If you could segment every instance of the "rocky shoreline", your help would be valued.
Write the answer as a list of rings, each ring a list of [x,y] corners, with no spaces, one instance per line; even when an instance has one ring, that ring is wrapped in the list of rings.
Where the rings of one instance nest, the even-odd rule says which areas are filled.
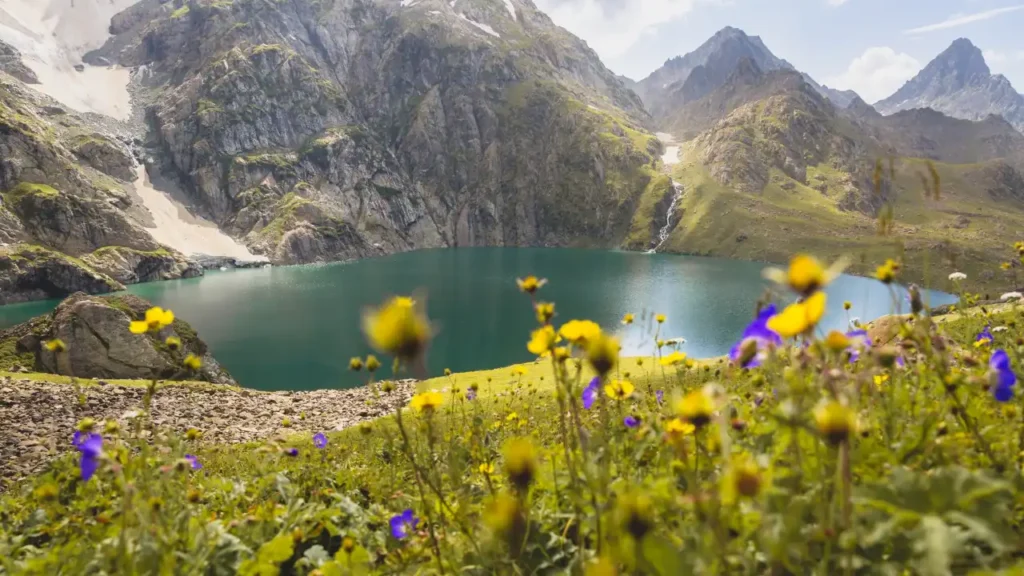
[[[370,388],[292,392],[263,392],[240,388],[205,384],[169,384],[159,389],[153,401],[152,414],[156,427],[182,433],[191,428],[201,431],[204,442],[214,444],[257,441],[281,434],[297,434],[336,431],[383,416],[408,403],[415,390],[415,380],[398,381],[393,392],[376,397]],[[56,456],[72,449],[70,439],[77,422],[87,416],[101,422],[112,419],[118,421],[125,427],[131,412],[141,407],[145,387],[107,383],[101,380],[83,382],[80,398],[70,383],[7,376],[0,379],[0,421],[8,423],[7,430],[0,438],[0,492],[14,481],[39,472]]]

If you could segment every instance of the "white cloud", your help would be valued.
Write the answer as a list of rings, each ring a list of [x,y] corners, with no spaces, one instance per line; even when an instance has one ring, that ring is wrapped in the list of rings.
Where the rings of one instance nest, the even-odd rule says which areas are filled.
[[[697,4],[706,0],[536,0],[537,6],[551,17],[554,22],[587,41],[590,46],[606,61],[622,55],[646,34],[651,34],[656,26],[676,19],[690,12]]]
[[[1015,5],[1006,7],[988,10],[971,14],[955,14],[940,22],[910,29],[904,31],[905,34],[917,34],[952,28],[975,22],[987,20],[1008,13],[1018,11],[1024,9],[1024,5]]]
[[[824,79],[828,86],[839,89],[853,89],[867,102],[874,102],[886,98],[898,89],[908,80],[921,70],[922,66],[918,60],[905,53],[898,53],[890,47],[871,47],[853,60],[842,74]]]
[[[1024,50],[1007,51],[993,50],[983,50],[983,56],[991,71],[998,74],[1009,74],[1019,71],[1024,63]]]

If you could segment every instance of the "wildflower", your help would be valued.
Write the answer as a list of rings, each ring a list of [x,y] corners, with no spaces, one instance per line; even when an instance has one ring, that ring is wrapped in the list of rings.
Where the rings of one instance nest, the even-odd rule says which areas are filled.
[[[849,347],[851,343],[850,339],[846,335],[841,332],[834,330],[829,332],[824,342],[826,347],[835,352],[840,352]]]
[[[47,483],[40,486],[34,490],[34,495],[41,500],[54,500],[59,494],[59,486],[53,483]]]
[[[598,324],[588,320],[572,320],[562,325],[559,331],[559,335],[563,338],[579,346],[585,345],[589,341],[597,338],[602,333]]]
[[[663,366],[676,366],[685,362],[687,355],[684,353],[676,351],[666,356],[662,357],[658,362]]]
[[[201,367],[202,363],[201,359],[197,356],[190,353],[186,357],[183,361],[183,365],[188,368],[194,371],[198,371]]]
[[[176,351],[180,349],[182,345],[182,342],[180,338],[172,335],[167,337],[164,342],[168,349],[172,351]]]
[[[547,279],[539,279],[532,275],[522,279],[517,278],[516,281],[519,288],[523,293],[533,294],[547,283]]]
[[[403,539],[409,536],[410,532],[416,529],[420,519],[415,517],[412,509],[407,509],[400,514],[393,516],[390,520],[390,528],[392,536],[397,539]]]
[[[824,314],[827,297],[824,292],[817,292],[802,301],[789,305],[780,313],[771,317],[766,324],[767,328],[784,338],[791,338],[809,331],[815,327]]]
[[[1013,387],[1016,381],[1016,377],[1010,365],[1010,360],[1008,355],[1004,350],[1000,349],[993,352],[989,362],[989,377],[995,399],[1000,402],[1005,402],[1010,400],[1013,396]]]
[[[284,453],[288,456],[293,457],[297,457],[299,453],[298,449],[294,447],[285,450]]]
[[[90,417],[85,417],[79,421],[76,425],[76,431],[83,433],[90,433],[96,428],[97,424],[96,420]]]
[[[381,390],[385,393],[392,393],[395,389],[395,383],[391,381],[383,381],[381,384]]]
[[[510,441],[506,446],[504,451],[505,461],[505,471],[511,483],[521,491],[526,490],[536,475],[537,467],[536,451],[532,443],[528,439],[518,438]]]
[[[738,497],[755,498],[761,491],[764,484],[764,476],[760,468],[749,455],[742,455],[734,458],[723,478],[723,500],[728,503],[734,502]]]
[[[605,394],[609,397],[621,401],[631,396],[635,389],[634,385],[627,380],[613,380],[604,387]]]
[[[612,370],[618,362],[619,352],[619,342],[616,338],[604,335],[599,333],[596,338],[588,340],[587,349],[587,359],[596,372],[601,375],[606,374]]]
[[[104,427],[104,434],[111,435],[115,435],[119,433],[121,429],[120,424],[115,420],[106,420]]]
[[[583,407],[588,410],[592,407],[598,395],[598,390],[600,383],[600,377],[595,377],[583,391],[582,394],[582,399]]]
[[[848,301],[844,301],[843,305],[844,309],[844,310],[849,311],[852,307],[852,302]]]
[[[184,455],[184,459],[188,461],[190,466],[193,470],[197,470],[202,469],[202,465],[196,456],[189,454]]]
[[[657,390],[655,393],[657,403],[660,405],[663,404],[664,400],[664,394],[663,390]]]
[[[411,407],[421,412],[425,412],[429,413],[439,406],[443,403],[443,397],[441,393],[434,391],[429,391],[413,396],[410,402]]]
[[[648,533],[653,526],[654,520],[654,507],[649,497],[641,492],[632,492],[620,496],[617,500],[616,515],[619,521],[620,526],[634,538],[640,540]]]
[[[553,317],[555,312],[555,305],[552,303],[539,302],[535,304],[535,310],[538,323],[543,324],[548,324]]]
[[[328,439],[324,433],[318,433],[313,436],[313,442],[315,447],[319,449],[325,448],[328,443]]]
[[[991,332],[995,333],[999,333],[1004,332],[1008,330],[1008,326],[998,326],[991,329]]]
[[[412,299],[405,297],[394,297],[379,308],[368,310],[363,314],[362,323],[363,330],[370,344],[380,352],[392,355],[403,360],[411,360],[423,353],[431,336],[431,329],[428,321]]]
[[[814,414],[816,424],[818,429],[829,442],[834,445],[844,442],[853,430],[855,426],[855,416],[850,408],[836,401],[831,401],[819,407]]]
[[[45,342],[44,346],[48,351],[58,353],[65,352],[67,348],[66,344],[62,340],[58,339],[52,339]]]
[[[764,270],[764,276],[778,284],[787,286],[800,295],[807,296],[824,287],[841,274],[846,266],[846,261],[842,259],[838,260],[827,269],[823,268],[819,261],[811,256],[801,254],[794,256],[791,260],[787,271],[771,268]]]
[[[880,390],[883,384],[889,380],[889,374],[878,374],[873,377],[874,385]]]
[[[656,314],[655,319],[658,324],[663,324],[666,320],[666,315],[664,314]]]
[[[491,531],[497,534],[520,534],[525,528],[525,519],[518,499],[503,493],[496,497],[487,504],[483,517],[485,523]]]
[[[342,541],[342,549],[346,554],[351,555],[357,545],[355,539],[347,535]]]
[[[476,399],[477,395],[477,390],[472,388],[471,388],[469,389],[468,389],[465,396],[468,401],[472,401]]]
[[[1005,293],[1000,296],[1000,301],[1015,301],[1019,300],[1024,299],[1024,294],[1023,296],[1021,292],[1016,291]]]
[[[570,357],[570,353],[568,348],[563,346],[564,347],[557,347],[553,349],[552,354],[554,359],[559,362],[563,362]]]
[[[949,281],[959,282],[967,279],[967,275],[960,272],[953,272],[948,277]]]
[[[515,365],[512,370],[512,376],[522,376],[526,374],[527,370],[525,366],[521,365]]]
[[[482,475],[489,476],[495,473],[495,468],[493,463],[482,463],[478,468],[478,470]]]
[[[989,344],[994,341],[994,336],[987,325],[982,331],[977,334],[974,343],[974,347],[978,348]]]
[[[642,367],[644,362],[643,358],[639,357],[637,358],[636,359],[636,364],[638,367]]]
[[[776,306],[768,305],[758,313],[757,317],[745,328],[741,338],[731,349],[729,355],[731,361],[745,368],[759,367],[767,357],[768,351],[771,346],[777,346],[782,344],[782,340],[779,335],[768,327],[768,323],[776,314]]]
[[[1004,262],[1000,264],[1000,268],[1005,271],[1010,269],[1012,267],[1012,263],[1010,262]]]
[[[556,333],[554,329],[551,325],[545,325],[531,333],[531,340],[527,343],[527,348],[530,353],[539,356],[548,353],[553,347],[556,341]]]
[[[875,277],[880,281],[886,284],[889,284],[893,282],[899,269],[899,264],[891,259],[887,259],[885,263],[876,268]]]
[[[669,440],[673,442],[677,442],[687,435],[694,433],[696,429],[694,425],[679,418],[675,418],[666,424],[666,434]]]
[[[132,321],[129,326],[131,332],[137,334],[143,334],[147,332],[157,332],[167,326],[174,322],[174,315],[172,311],[168,310],[164,310],[159,307],[152,307],[146,311],[144,320],[138,321]]]
[[[677,403],[677,412],[680,418],[699,428],[709,423],[714,409],[711,396],[703,389],[690,392]]]
[[[624,325],[629,325],[633,323],[635,317],[633,313],[625,313],[622,318],[621,323]]]
[[[77,430],[73,436],[72,442],[74,446],[81,454],[79,466],[82,480],[87,482],[95,473],[99,465],[99,459],[102,454],[102,448],[103,440],[101,435],[94,433],[84,433]]]
[[[380,361],[373,355],[368,355],[364,363],[365,367],[368,372],[372,373],[379,369],[381,365]]]
[[[363,367],[363,362],[361,358],[357,357],[352,357],[349,362],[349,370],[359,372]]]
[[[628,428],[634,428],[640,425],[640,420],[634,416],[630,415],[625,417],[623,423]]]

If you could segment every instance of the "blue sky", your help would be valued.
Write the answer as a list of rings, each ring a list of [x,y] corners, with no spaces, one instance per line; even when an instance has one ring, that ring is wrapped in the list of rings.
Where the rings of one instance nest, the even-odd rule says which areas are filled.
[[[855,89],[870,103],[888,96],[958,37],[967,37],[984,52],[992,72],[1005,74],[1019,92],[1024,92],[1024,3],[1006,0],[534,0],[560,25],[586,40],[613,71],[640,80],[671,57],[691,51],[724,26],[731,25],[762,38],[771,51],[821,82],[837,88]]]

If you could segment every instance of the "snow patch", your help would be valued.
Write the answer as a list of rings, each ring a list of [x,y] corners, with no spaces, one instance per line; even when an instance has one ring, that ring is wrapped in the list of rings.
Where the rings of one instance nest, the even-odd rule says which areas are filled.
[[[680,159],[679,158],[681,146],[677,145],[675,138],[672,134],[659,132],[655,136],[664,144],[666,144],[665,151],[662,157],[662,162],[667,166],[679,163]]]
[[[457,0],[451,0],[449,4],[450,7],[453,8],[454,8],[457,2]]]
[[[428,14],[433,15],[437,15],[441,14],[441,11],[433,10],[431,11],[429,11]]]
[[[420,0],[401,0],[401,6],[404,7],[411,7],[416,5],[419,1]]]
[[[0,38],[17,48],[22,53],[25,64],[36,73],[41,83],[31,87],[50,96],[76,111],[99,113],[123,120],[130,116],[131,110],[127,87],[130,77],[128,69],[86,66],[81,73],[74,69],[86,52],[101,47],[109,37],[108,28],[112,16],[132,5],[139,0],[1,0],[0,5]]]
[[[484,32],[497,38],[500,38],[500,35],[491,27],[489,25],[477,22],[467,17],[464,14],[460,13],[458,15],[460,18]]]
[[[144,165],[140,165],[136,172],[135,190],[145,207],[152,215],[152,222],[143,224],[156,241],[188,255],[199,254],[230,257],[245,261],[265,261],[266,257],[254,255],[245,247],[219,229],[215,224],[193,215],[170,194],[156,189],[151,181]]]
[[[518,20],[516,11],[514,6],[511,0],[503,0],[506,8],[510,14],[511,18],[515,21]]]

